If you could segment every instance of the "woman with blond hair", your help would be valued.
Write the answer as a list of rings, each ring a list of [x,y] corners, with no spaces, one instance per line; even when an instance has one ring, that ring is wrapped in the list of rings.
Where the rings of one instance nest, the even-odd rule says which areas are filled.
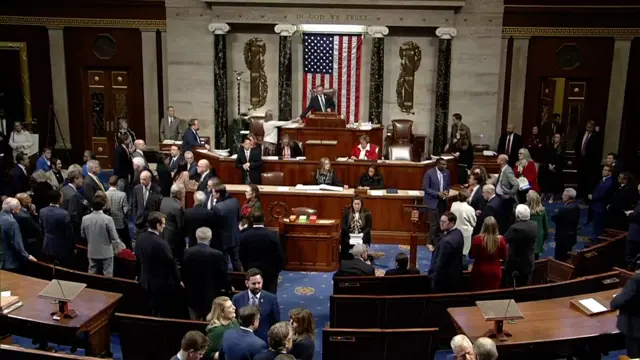
[[[340,187],[344,187],[333,168],[331,168],[331,163],[328,157],[323,157],[319,163],[320,167],[316,170],[315,174],[314,179],[316,185],[328,185]],[[345,184],[344,186],[345,190],[347,187]]]
[[[536,261],[539,257],[539,256],[544,250],[544,243],[548,237],[548,228],[547,217],[545,209],[542,205],[542,201],[540,195],[532,189],[526,194],[526,204],[530,209],[530,220],[535,221],[538,226],[538,234],[535,245],[534,257]]]
[[[471,272],[472,285],[473,291],[477,291],[499,289],[502,275],[501,260],[507,259],[507,246],[503,237],[499,234],[497,221],[494,217],[490,216],[484,220],[481,233],[473,238],[469,253],[469,257],[475,259],[473,265]]]
[[[315,352],[315,336],[314,334],[315,328],[313,315],[310,310],[302,308],[296,308],[291,310],[289,314],[290,320],[293,330],[293,345],[289,353],[294,356],[298,360],[312,360]]]
[[[529,190],[533,190],[539,193],[540,189],[538,183],[538,173],[536,168],[535,163],[532,159],[528,149],[522,147],[518,152],[518,160],[515,165],[514,169],[514,175],[518,178],[525,177],[529,185],[529,189],[524,189],[524,191],[519,191],[518,195],[519,203],[525,203],[526,193]]]
[[[221,346],[224,333],[230,329],[240,327],[236,319],[236,309],[229,298],[225,296],[221,296],[214,299],[211,311],[206,318],[210,322],[206,329],[208,339],[210,343],[205,354],[206,358],[218,359],[218,352]]]

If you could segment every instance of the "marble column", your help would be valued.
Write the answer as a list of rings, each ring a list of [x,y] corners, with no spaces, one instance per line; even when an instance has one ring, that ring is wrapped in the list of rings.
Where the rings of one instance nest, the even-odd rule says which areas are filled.
[[[384,98],[383,96],[384,74],[384,36],[388,35],[389,29],[383,26],[369,26],[367,32],[373,37],[370,71],[369,106],[369,121],[374,124],[382,124],[383,114],[382,114]]]
[[[227,66],[227,40],[226,35],[230,28],[228,24],[224,23],[210,23],[209,30],[214,34],[214,115],[215,137],[215,147],[221,149],[227,149],[233,141],[229,137],[228,99]]]
[[[606,118],[603,152],[605,154],[612,152],[618,153],[620,137],[621,125],[623,111],[627,74],[629,62],[631,45],[633,37],[615,38],[611,75]]]
[[[275,32],[279,34],[279,56],[278,99],[278,120],[283,121],[288,121],[293,118],[292,109],[292,37],[296,30],[296,26],[291,24],[279,24],[275,26]]]
[[[453,37],[457,35],[457,30],[454,28],[438,28],[435,33],[439,38],[438,51],[437,74],[436,90],[435,109],[435,116],[433,138],[433,149],[432,153],[439,156],[447,143],[448,120],[450,89],[451,59],[451,44]]]
[[[513,43],[512,62],[510,84],[508,118],[508,124],[514,124],[517,132],[522,132],[523,113],[525,96],[527,65],[528,59],[529,37],[514,37]]]
[[[156,31],[152,30],[141,29],[142,49],[143,88],[144,100],[145,141],[149,149],[158,149],[159,143],[159,129],[160,119],[158,111],[158,93],[157,54]]]
[[[509,41],[508,37],[503,37],[501,43],[500,67],[499,74],[499,81],[497,110],[496,114],[495,133],[500,134],[501,133],[503,113],[504,101],[504,94],[506,83],[506,66],[507,62],[508,42]]]
[[[70,136],[69,115],[69,111],[67,93],[66,64],[64,46],[64,33],[62,27],[49,27],[48,29],[51,71],[53,96],[53,107],[59,126],[55,126],[54,130],[56,140],[55,149],[72,149]]]
[[[166,115],[166,111],[169,105],[170,106],[168,97],[169,93],[168,91],[169,87],[168,64],[167,38],[167,31],[161,31],[162,60],[163,85],[163,102],[165,110],[165,117]]]

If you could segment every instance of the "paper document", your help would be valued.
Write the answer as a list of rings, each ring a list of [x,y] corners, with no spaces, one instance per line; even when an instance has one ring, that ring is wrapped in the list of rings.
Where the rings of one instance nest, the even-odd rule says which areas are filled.
[[[497,153],[493,151],[489,150],[484,150],[483,153],[484,156],[497,156]]]
[[[385,192],[384,190],[370,190],[370,195],[373,196],[383,196]]]
[[[338,161],[347,161],[348,159],[348,157],[339,157],[335,160]]]
[[[2,291],[0,294],[1,297],[7,297],[11,296],[11,291]]]
[[[165,140],[161,143],[166,144],[173,144],[176,142],[173,140]]]
[[[278,156],[262,156],[262,159],[265,160],[278,160]]]
[[[306,160],[306,157],[302,156],[298,157],[296,157],[296,160]]]
[[[300,184],[296,185],[295,190],[312,191],[317,191],[321,190],[334,191],[340,192],[345,191],[343,187],[332,186],[323,184],[321,185],[305,185]]]
[[[585,299],[579,300],[579,303],[587,308],[590,312],[595,313],[597,313],[607,311],[607,308],[594,299],[592,298],[587,298],[589,299]]]
[[[241,133],[239,134],[246,135],[247,135],[251,132],[248,130],[243,130],[239,132]]]
[[[350,234],[350,238],[349,243],[352,245],[362,244],[363,242],[363,234]]]
[[[278,189],[276,190],[281,191],[289,191],[289,187],[287,186],[278,186]]]
[[[411,196],[421,196],[420,191],[416,190],[408,190],[408,194]]]

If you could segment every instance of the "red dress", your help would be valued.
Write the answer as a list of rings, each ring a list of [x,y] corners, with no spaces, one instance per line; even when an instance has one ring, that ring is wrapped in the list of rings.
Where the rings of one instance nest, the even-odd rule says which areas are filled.
[[[489,254],[483,243],[482,235],[478,235],[473,238],[469,253],[469,257],[474,259],[473,267],[471,271],[472,287],[473,291],[477,291],[499,289],[500,287],[502,273],[500,259],[505,260],[507,257],[507,246],[503,237],[499,236],[500,239],[499,246],[493,254]]]
[[[518,178],[523,175],[527,179],[532,190],[537,191],[535,192],[540,193],[540,189],[538,183],[538,178],[537,170],[533,161],[528,161],[527,166],[523,170],[522,175],[518,170],[517,164],[514,168],[514,173],[517,179]]]

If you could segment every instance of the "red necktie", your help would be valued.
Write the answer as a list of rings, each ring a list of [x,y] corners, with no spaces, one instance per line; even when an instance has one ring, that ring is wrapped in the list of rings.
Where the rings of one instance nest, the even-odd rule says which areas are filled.
[[[587,149],[587,144],[589,140],[590,134],[591,133],[587,134],[586,138],[583,142],[581,151],[581,155],[584,156],[586,155]]]
[[[511,146],[511,136],[513,135],[509,135],[507,139],[506,154],[508,155],[510,154]]]

